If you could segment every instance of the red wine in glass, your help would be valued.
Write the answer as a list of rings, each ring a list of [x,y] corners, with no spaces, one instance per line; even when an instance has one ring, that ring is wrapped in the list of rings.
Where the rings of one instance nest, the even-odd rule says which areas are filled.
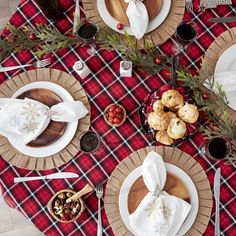
[[[176,39],[176,43],[174,47],[173,45],[173,50],[174,54],[177,54],[186,50],[189,44],[196,39],[197,35],[196,24],[191,21],[182,21],[178,26],[175,33]]]
[[[220,137],[216,137],[209,140],[207,144],[202,149],[203,154],[210,158],[214,160],[222,160],[227,158],[230,153],[231,150],[229,141],[225,139]]]
[[[80,147],[82,152],[90,154],[96,153],[99,154],[102,148],[102,145],[101,140],[97,133],[96,133],[93,131],[87,131],[81,135],[80,142]]]
[[[96,53],[96,48],[95,50],[96,44],[95,46],[96,36],[98,32],[98,28],[97,25],[86,21],[82,23],[77,32],[78,37],[82,40],[83,43],[88,44],[90,45],[90,49],[87,50],[88,54],[93,55]]]

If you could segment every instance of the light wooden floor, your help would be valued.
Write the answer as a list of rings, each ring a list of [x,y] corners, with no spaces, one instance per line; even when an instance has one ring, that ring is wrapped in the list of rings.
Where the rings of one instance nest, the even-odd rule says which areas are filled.
[[[42,235],[34,225],[30,222],[21,214],[16,210],[8,207],[8,206],[4,201],[2,197],[1,190],[0,191],[0,236],[20,236],[18,235],[27,236],[40,236]],[[21,0],[0,0],[0,29],[4,26],[5,22],[6,24],[13,13],[14,13],[17,6],[20,1]]]

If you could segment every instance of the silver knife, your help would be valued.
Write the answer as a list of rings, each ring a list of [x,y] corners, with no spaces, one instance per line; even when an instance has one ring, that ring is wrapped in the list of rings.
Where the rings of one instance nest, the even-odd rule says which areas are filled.
[[[236,21],[236,16],[231,16],[233,17],[222,17],[210,18],[209,21],[211,22],[220,23],[224,23]]]
[[[220,236],[220,225],[219,212],[220,196],[220,182],[221,174],[221,170],[219,167],[216,171],[214,179],[214,195],[216,207],[215,218],[215,236]]]
[[[75,178],[80,177],[77,174],[69,172],[60,172],[58,173],[50,174],[45,176],[41,176],[27,177],[18,177],[14,178],[14,183],[29,181],[35,180],[52,179],[58,179],[71,178]]]

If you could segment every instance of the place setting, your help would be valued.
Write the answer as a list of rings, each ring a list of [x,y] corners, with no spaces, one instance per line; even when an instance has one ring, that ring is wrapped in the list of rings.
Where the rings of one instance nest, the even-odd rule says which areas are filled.
[[[94,1],[86,1],[83,5],[88,21],[90,19],[100,27],[107,26],[113,30],[121,34],[127,33],[137,39],[141,49],[143,46],[144,40],[154,41],[156,45],[162,43],[172,36],[177,26],[182,20],[185,8],[185,1],[181,0],[173,1],[169,0],[163,1],[155,1],[153,2],[148,0],[142,1],[129,1],[121,0],[117,1],[101,0]]]
[[[7,124],[9,125],[1,128],[1,135],[6,136],[1,138],[1,144],[3,148],[1,150],[2,156],[11,163],[22,168],[37,170],[44,170],[59,166],[68,161],[77,153],[78,147],[77,141],[81,134],[89,129],[90,121],[90,107],[85,93],[80,84],[71,76],[61,71],[50,69],[39,69],[24,72],[1,85],[1,124]],[[45,110],[44,117],[39,114]],[[61,152],[63,152],[63,158],[61,158]]]
[[[144,233],[149,233],[149,235],[162,235],[162,233],[177,235],[183,235],[188,232],[191,235],[195,235],[196,231],[203,233],[208,223],[212,206],[212,198],[210,185],[204,171],[192,157],[176,148],[160,147],[149,147],[139,150],[133,153],[118,165],[111,175],[106,188],[105,203],[105,209],[107,213],[109,221],[116,235],[122,235],[125,233],[132,235],[140,235]],[[186,208],[186,213],[183,213],[183,218],[177,220],[175,216],[177,207]],[[178,203],[164,204],[170,201],[181,201]],[[159,228],[155,228],[154,222],[159,222]],[[170,204],[175,208],[171,209]],[[162,213],[167,215],[158,215]],[[205,219],[204,223],[201,218]],[[160,213],[157,212],[160,208]]]
[[[205,23],[211,15],[218,15],[222,12],[232,13],[231,1],[199,2],[199,13],[193,0],[87,0],[49,1],[47,6],[43,0],[35,2],[27,0],[20,4],[12,18],[1,33],[0,68],[0,185],[6,202],[19,210],[45,235],[106,235],[165,236],[235,234],[233,217],[234,213],[235,180],[234,176],[236,155],[235,132],[235,77],[236,65],[234,61],[236,32],[234,28],[225,30],[219,26],[218,31],[222,34],[214,40],[215,30]],[[204,45],[205,40],[213,42],[208,48]],[[199,60],[204,58],[200,67]],[[13,77],[9,71],[15,71]]]

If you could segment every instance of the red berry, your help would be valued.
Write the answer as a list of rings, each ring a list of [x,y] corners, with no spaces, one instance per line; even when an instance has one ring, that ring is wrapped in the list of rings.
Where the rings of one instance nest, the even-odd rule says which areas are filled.
[[[108,121],[112,124],[114,123],[114,118],[110,117],[108,117]]]
[[[112,105],[109,109],[109,111],[111,111],[115,110],[116,106],[117,105]]]
[[[33,33],[32,32],[29,36],[30,41],[31,40],[35,40],[37,38],[35,34]]]
[[[122,30],[124,26],[122,23],[118,23],[117,25],[117,29],[120,30]]]
[[[120,124],[122,120],[121,119],[116,117],[115,119],[114,117],[114,123],[116,124]]]
[[[161,60],[158,56],[155,60],[155,64],[160,65],[161,64]]]
[[[108,116],[114,118],[116,115],[114,111],[112,111],[108,113]]]
[[[175,89],[182,95],[185,96],[186,95],[186,91],[185,88],[181,87],[179,87]]]
[[[121,107],[117,106],[115,109],[116,114],[117,113],[121,113],[123,111]]]
[[[166,77],[170,77],[171,75],[171,71],[169,70],[162,70],[163,76]]]
[[[206,100],[209,98],[209,95],[206,93],[203,93],[202,97],[205,101]]]
[[[52,58],[53,54],[52,56],[52,53],[46,53],[48,54],[44,54],[41,58],[42,59]]]
[[[116,117],[122,120],[124,116],[123,113],[120,113],[116,114]]]

